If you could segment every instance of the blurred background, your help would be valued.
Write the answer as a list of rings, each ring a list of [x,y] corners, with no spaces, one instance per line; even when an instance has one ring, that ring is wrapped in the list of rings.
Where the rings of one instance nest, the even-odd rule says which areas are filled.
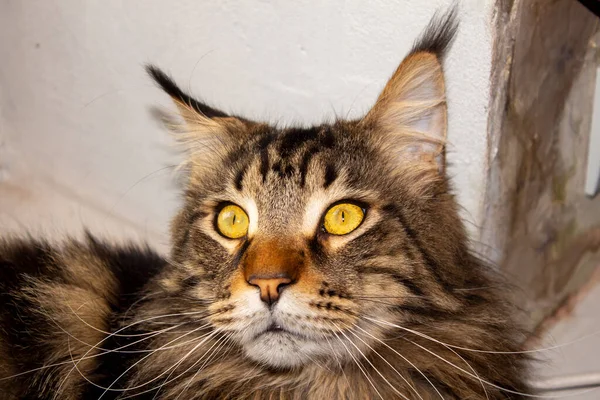
[[[156,107],[173,108],[169,100],[147,79],[142,66],[150,62],[170,72],[182,87],[219,108],[258,120],[303,124],[318,123],[339,116],[359,117],[371,107],[377,94],[436,10],[452,5],[451,0],[420,0],[244,1],[8,0],[0,1],[0,229],[5,232],[27,232],[55,237],[80,236],[84,225],[97,234],[122,239],[144,240],[167,252],[169,221],[180,200],[174,168],[181,160],[170,139],[151,111]],[[475,249],[493,262],[521,287],[527,325],[543,339],[532,340],[531,348],[557,347],[536,354],[541,360],[535,382],[547,388],[586,381],[584,374],[600,373],[600,202],[595,194],[600,171],[599,104],[595,105],[599,19],[576,0],[459,0],[461,28],[445,64],[449,105],[448,167]],[[599,399],[600,391],[567,397],[575,399]]]

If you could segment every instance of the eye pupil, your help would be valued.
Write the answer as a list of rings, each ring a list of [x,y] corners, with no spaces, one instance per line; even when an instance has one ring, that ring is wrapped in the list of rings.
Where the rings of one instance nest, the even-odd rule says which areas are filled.
[[[345,213],[343,210],[341,213],[341,218],[343,224],[345,221]]]

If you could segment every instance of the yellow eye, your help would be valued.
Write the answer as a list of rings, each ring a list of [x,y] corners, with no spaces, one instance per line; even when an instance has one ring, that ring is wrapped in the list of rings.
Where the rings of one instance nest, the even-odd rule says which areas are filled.
[[[247,215],[243,209],[236,205],[226,205],[220,212],[217,218],[217,226],[220,233],[229,238],[238,239],[246,235],[249,227],[249,220]]]
[[[360,225],[364,218],[364,212],[362,208],[352,203],[340,203],[329,208],[324,217],[324,227],[327,232],[334,235],[345,235],[355,230]]]

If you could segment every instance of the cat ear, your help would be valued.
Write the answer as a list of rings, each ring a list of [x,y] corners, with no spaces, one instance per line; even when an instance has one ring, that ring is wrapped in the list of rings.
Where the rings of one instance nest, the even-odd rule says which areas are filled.
[[[183,118],[189,123],[197,123],[199,119],[228,118],[227,114],[198,101],[182,91],[176,84],[171,77],[154,65],[147,65],[146,70],[150,76],[174,101],[178,107]]]
[[[181,90],[169,76],[158,68],[152,65],[147,65],[146,70],[150,76],[172,99],[177,107],[179,116],[183,123],[172,118],[163,118],[165,123],[175,134],[176,139],[184,146],[189,155],[186,165],[209,164],[214,161],[215,156],[224,156],[234,141],[239,140],[245,134],[252,123],[247,120],[232,116],[224,112],[209,106],[193,98]]]
[[[442,64],[446,52],[452,42],[458,27],[456,5],[442,15],[436,14],[409,54],[396,70],[362,123],[366,124],[384,135],[385,148],[397,152],[396,156],[433,164],[441,171],[444,167],[444,154],[447,125],[447,112],[445,86]]]

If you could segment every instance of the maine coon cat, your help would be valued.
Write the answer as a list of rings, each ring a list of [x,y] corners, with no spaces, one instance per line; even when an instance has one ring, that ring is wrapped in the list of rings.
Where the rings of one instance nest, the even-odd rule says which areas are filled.
[[[454,9],[433,20],[388,82],[372,109],[360,120],[341,120],[308,128],[272,126],[221,112],[185,94],[167,75],[151,65],[147,71],[176,104],[182,125],[174,126],[176,137],[187,147],[187,177],[183,205],[172,225],[172,252],[166,260],[145,247],[104,243],[89,234],[86,241],[52,245],[43,240],[6,238],[0,245],[0,398],[5,399],[467,399],[518,399],[527,396],[526,358],[521,351],[523,335],[513,322],[513,310],[502,288],[471,250],[445,173],[444,146],[447,115],[442,61],[458,27]]]

